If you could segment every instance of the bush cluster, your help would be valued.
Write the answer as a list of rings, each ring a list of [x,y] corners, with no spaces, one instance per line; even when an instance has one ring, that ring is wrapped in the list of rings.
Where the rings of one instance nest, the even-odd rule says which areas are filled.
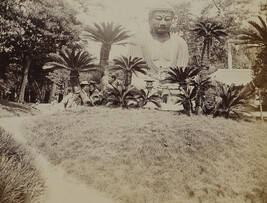
[[[20,203],[37,202],[37,197],[44,192],[44,181],[40,178],[39,172],[36,168],[32,163],[32,158],[29,154],[26,149],[21,146],[14,141],[9,134],[7,134],[4,130],[0,128],[0,203]]]

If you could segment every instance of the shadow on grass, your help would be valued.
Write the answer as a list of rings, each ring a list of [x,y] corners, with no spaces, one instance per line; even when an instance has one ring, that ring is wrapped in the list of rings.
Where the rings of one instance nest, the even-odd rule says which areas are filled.
[[[37,109],[31,104],[22,104],[14,102],[12,102],[5,100],[0,100],[0,118],[7,117],[18,116],[35,115],[38,113]]]

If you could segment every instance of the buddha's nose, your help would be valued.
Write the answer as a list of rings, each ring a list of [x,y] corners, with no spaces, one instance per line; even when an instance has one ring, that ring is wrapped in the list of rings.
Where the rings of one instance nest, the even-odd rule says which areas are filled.
[[[160,24],[161,27],[165,27],[166,26],[166,22],[165,21],[161,21]]]

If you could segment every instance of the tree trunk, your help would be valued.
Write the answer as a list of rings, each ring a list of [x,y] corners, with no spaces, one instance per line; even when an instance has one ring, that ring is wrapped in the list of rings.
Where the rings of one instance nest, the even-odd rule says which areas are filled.
[[[73,91],[74,90],[74,86],[79,86],[79,72],[76,70],[72,71],[70,73],[70,83],[72,87]]]
[[[51,103],[56,89],[56,85],[53,81],[52,83],[50,93],[48,103]]]
[[[23,79],[21,85],[19,96],[18,101],[20,103],[24,102],[25,89],[28,82],[28,75],[29,69],[31,62],[31,61],[28,57],[26,63],[24,67]]]
[[[130,85],[131,84],[132,76],[132,72],[131,71],[127,71],[126,73],[125,80],[125,85],[126,87]]]
[[[207,57],[208,63],[208,67],[210,67],[210,43],[211,45],[210,39],[207,43]]]
[[[100,66],[105,66],[109,65],[109,56],[111,49],[111,44],[109,44],[103,43],[101,47],[100,54]]]
[[[40,103],[44,103],[46,92],[46,85],[43,85],[41,89],[41,94]]]
[[[199,93],[198,92],[196,98],[195,103],[196,105],[195,110],[195,114],[198,115],[200,114],[201,98],[201,97]],[[199,89],[198,91],[200,91]]]
[[[228,69],[232,69],[232,53],[231,44],[232,43],[228,42]]]
[[[201,60],[201,65],[200,63],[201,67],[203,65],[203,61],[206,47],[206,40],[204,40],[203,51],[202,49]]]
[[[187,116],[191,116],[191,112],[192,106],[191,102],[188,102],[186,110],[186,114]]]

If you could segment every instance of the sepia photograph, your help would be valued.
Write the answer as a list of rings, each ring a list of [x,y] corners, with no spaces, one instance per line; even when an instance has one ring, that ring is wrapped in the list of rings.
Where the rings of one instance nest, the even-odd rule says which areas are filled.
[[[267,0],[0,0],[0,203],[267,203]]]

